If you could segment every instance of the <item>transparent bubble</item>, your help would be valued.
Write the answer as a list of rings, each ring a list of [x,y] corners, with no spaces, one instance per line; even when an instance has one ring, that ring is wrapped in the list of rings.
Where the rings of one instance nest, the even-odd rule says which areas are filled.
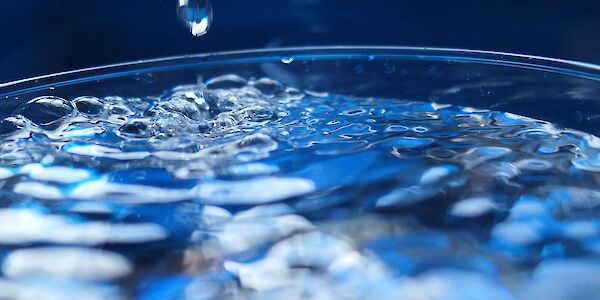
[[[22,116],[18,115],[17,116],[13,116],[5,118],[4,119],[0,121],[0,135],[6,135],[18,132],[25,129],[30,123],[30,121],[26,118]]]
[[[70,102],[59,97],[51,96],[42,96],[29,101],[21,108],[16,111],[17,114],[24,116],[38,125],[51,125],[56,123],[71,113],[74,109]]]
[[[104,109],[104,105],[99,98],[93,97],[83,96],[85,97],[79,97],[73,100],[74,103],[77,110],[85,114],[92,115],[98,115],[102,113]]]

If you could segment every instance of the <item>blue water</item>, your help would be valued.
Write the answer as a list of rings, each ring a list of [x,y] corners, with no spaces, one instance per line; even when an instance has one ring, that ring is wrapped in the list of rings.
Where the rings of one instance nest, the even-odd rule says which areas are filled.
[[[229,74],[194,85],[177,86],[163,94],[136,98],[83,96],[72,100],[49,96],[32,99],[0,123],[2,138],[0,158],[0,299],[459,299],[595,299],[600,293],[600,142],[595,136],[515,114],[410,100],[357,98],[296,89],[267,78],[249,79]]]

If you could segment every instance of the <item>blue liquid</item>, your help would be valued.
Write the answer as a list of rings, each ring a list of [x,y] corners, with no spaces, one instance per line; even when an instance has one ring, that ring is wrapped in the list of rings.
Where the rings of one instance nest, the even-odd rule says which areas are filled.
[[[406,100],[357,98],[300,91],[270,79],[250,80],[227,74],[196,85],[178,86],[163,94],[137,98],[83,96],[75,99],[44,97],[33,99],[0,122],[3,137],[1,158],[0,245],[1,261],[0,298],[16,298],[26,294],[33,298],[90,299],[118,298],[157,299],[289,298],[342,299],[348,298],[399,299],[591,299],[598,294],[600,235],[598,178],[600,145],[595,136],[509,113]]]

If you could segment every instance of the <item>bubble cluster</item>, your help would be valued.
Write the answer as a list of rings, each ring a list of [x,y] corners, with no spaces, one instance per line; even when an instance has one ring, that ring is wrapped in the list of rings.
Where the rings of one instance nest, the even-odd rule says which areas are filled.
[[[136,97],[86,95],[78,97],[41,96],[25,102],[0,120],[0,298],[19,299],[53,298],[60,299],[444,299],[592,299],[597,295],[600,258],[600,140],[595,136],[515,114],[418,101],[353,97],[299,90],[269,78],[246,78],[228,73],[196,85],[179,85],[159,95]],[[580,279],[564,283],[570,276]]]

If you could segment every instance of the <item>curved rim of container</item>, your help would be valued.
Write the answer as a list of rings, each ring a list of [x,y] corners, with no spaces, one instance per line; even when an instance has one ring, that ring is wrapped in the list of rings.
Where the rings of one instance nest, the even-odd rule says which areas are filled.
[[[370,60],[381,59],[461,62],[503,66],[548,72],[600,81],[600,65],[576,61],[521,54],[480,50],[449,48],[415,47],[393,46],[322,46],[314,47],[305,47],[277,48],[268,48],[218,52],[175,56],[135,61],[81,69],[28,78],[0,84],[0,97],[7,97],[27,92],[55,87],[105,79],[128,76],[145,73],[215,65],[269,62],[290,58],[302,60],[331,60],[338,59],[347,60],[366,59]]]

